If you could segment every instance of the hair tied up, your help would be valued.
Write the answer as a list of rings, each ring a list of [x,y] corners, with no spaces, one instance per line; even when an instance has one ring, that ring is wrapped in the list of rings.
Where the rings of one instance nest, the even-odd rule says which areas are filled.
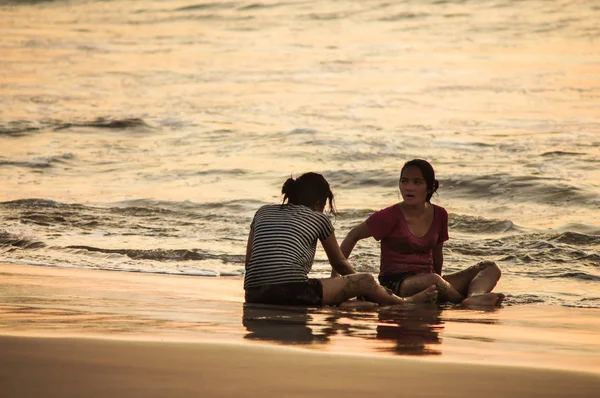
[[[296,186],[296,181],[291,177],[284,182],[281,193],[285,195],[287,197],[291,197],[295,196]]]

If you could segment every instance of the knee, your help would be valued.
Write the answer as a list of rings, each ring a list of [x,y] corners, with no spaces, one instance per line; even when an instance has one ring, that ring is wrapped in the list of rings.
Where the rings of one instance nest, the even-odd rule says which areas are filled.
[[[500,279],[502,272],[502,271],[498,265],[495,262],[491,264],[493,265],[487,266],[492,269],[493,269],[494,273],[498,274],[497,275],[497,278]]]
[[[357,276],[359,282],[365,286],[372,286],[376,284],[377,284],[377,282],[375,278],[372,274],[368,273],[358,273]]]
[[[433,285],[434,284],[438,287],[447,283],[440,275],[436,273],[431,273],[433,274],[427,274],[427,275],[424,279],[425,284],[429,285]]]
[[[484,271],[487,274],[491,274],[496,275],[498,280],[501,276],[502,272],[500,268],[495,262],[491,261],[485,261],[478,264],[481,269],[478,271],[480,272]]]

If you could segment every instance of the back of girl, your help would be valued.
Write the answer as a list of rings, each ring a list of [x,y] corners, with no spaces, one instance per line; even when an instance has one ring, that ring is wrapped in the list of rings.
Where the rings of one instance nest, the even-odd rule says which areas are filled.
[[[333,212],[333,195],[326,180],[321,174],[307,173],[297,179],[289,178],[283,185],[284,204],[263,205],[256,213],[251,224],[251,230],[246,259],[246,272],[244,282],[247,301],[266,301],[283,304],[321,305],[322,297],[320,282],[308,279],[315,254],[317,240],[324,241],[333,233],[333,227],[328,217],[323,213],[325,202],[329,201],[329,210]]]

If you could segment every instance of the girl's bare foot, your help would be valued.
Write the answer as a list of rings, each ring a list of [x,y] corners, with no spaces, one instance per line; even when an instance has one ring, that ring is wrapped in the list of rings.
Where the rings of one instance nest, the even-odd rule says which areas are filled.
[[[468,297],[461,302],[461,305],[465,307],[486,307],[499,306],[505,298],[505,295],[501,293],[490,293],[492,292],[478,295],[475,295]]]
[[[435,303],[437,300],[438,293],[436,285],[432,285],[426,289],[410,297],[406,298],[406,302],[419,303]]]

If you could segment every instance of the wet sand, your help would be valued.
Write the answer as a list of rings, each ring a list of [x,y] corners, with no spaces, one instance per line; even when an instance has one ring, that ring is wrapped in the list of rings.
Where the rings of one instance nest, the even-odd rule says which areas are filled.
[[[254,396],[295,397],[329,397],[333,396],[358,397],[373,396],[381,393],[415,397],[460,397],[484,395],[490,397],[594,397],[600,387],[600,377],[596,374],[491,365],[484,366],[456,363],[439,363],[412,359],[335,355],[283,348],[234,344],[150,342],[106,340],[1,337],[0,380],[4,397],[201,397],[205,398]]]
[[[243,305],[242,281],[238,278],[205,278],[0,264],[0,397],[152,396],[194,397],[272,396],[362,396],[381,393],[411,396],[472,396],[483,393],[492,397],[523,397],[596,396],[600,386],[600,319],[598,310],[541,306],[509,306],[493,311],[463,311],[433,307],[417,307],[400,310],[343,311],[327,308],[314,310]]]

